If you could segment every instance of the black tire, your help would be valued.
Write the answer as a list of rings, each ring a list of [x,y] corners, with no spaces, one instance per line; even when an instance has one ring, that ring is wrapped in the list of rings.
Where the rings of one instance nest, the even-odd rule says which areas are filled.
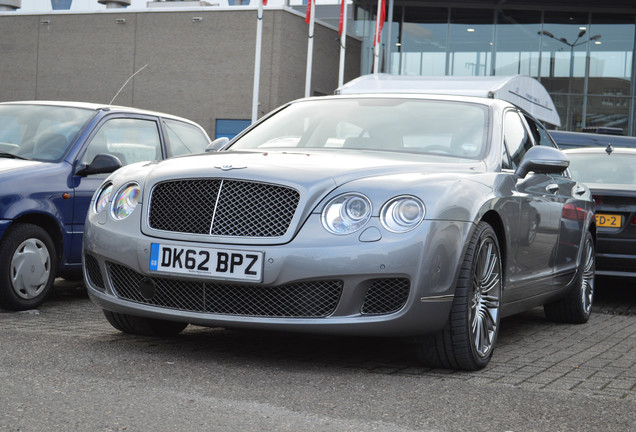
[[[591,232],[586,232],[583,247],[582,255],[574,282],[566,296],[558,301],[544,305],[544,312],[548,320],[555,322],[579,324],[587,322],[591,314],[594,293],[595,275],[595,250],[593,238]]]
[[[0,244],[0,306],[10,310],[24,310],[36,308],[43,303],[50,293],[56,276],[58,266],[56,249],[50,235],[42,228],[36,225],[23,223],[17,223],[9,228],[4,235]]]
[[[501,254],[496,234],[490,225],[485,222],[480,222],[472,236],[462,264],[449,319],[444,329],[439,333],[417,342],[416,347],[419,360],[428,366],[468,370],[476,370],[484,368],[491,359],[499,329],[501,296],[503,283]]]
[[[111,325],[116,329],[123,332],[136,335],[159,337],[173,336],[179,333],[187,327],[188,323],[169,321],[135,316],[103,310],[104,315]]]

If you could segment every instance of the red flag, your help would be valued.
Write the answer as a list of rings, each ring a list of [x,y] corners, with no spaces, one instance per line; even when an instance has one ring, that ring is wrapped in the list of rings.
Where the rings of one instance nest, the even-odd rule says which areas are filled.
[[[377,1],[381,1],[380,12],[378,18],[377,16],[376,28],[376,32],[374,40],[374,46],[380,43],[382,30],[385,20],[385,0],[379,0]]]
[[[343,22],[344,12],[346,5],[346,1],[348,0],[341,0],[340,12],[339,23],[339,35],[341,35],[343,31]]]
[[[311,6],[312,0],[308,0],[306,12],[306,16],[305,21],[308,25],[310,23],[311,15]]]
[[[268,6],[267,5],[268,0],[262,0],[264,6]]]

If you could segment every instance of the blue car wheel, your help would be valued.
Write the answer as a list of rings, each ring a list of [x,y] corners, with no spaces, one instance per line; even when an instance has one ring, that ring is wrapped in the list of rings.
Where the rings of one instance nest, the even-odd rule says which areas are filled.
[[[25,310],[35,308],[43,302],[51,291],[57,271],[57,256],[54,244],[49,234],[39,226],[31,224],[17,224],[8,229],[0,244],[0,306],[10,310]]]

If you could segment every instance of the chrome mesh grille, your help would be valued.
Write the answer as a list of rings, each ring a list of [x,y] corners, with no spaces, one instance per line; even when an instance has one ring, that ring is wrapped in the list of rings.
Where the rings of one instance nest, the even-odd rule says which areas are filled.
[[[240,237],[279,237],[284,235],[289,227],[300,198],[299,192],[291,188],[277,185],[236,180],[204,179],[192,179],[166,182],[156,185],[152,193],[149,220],[150,228],[174,232]]]
[[[369,289],[365,297],[362,309],[362,314],[386,314],[395,312],[402,308],[406,302],[409,294],[410,286],[410,281],[406,278],[388,278],[386,279],[377,279],[373,280]]]
[[[119,297],[129,300],[150,305],[180,310],[230,315],[269,317],[316,318],[329,316],[335,309],[342,293],[343,283],[337,280],[304,282],[273,287],[216,283],[208,283],[160,278],[152,278],[156,288],[151,299],[144,298],[139,289],[139,284],[146,277],[122,265],[108,263],[108,269],[114,290]]]
[[[89,254],[85,254],[84,259],[84,264],[86,269],[86,273],[88,277],[90,283],[97,288],[103,291],[105,287],[102,276],[97,259],[93,256]]]

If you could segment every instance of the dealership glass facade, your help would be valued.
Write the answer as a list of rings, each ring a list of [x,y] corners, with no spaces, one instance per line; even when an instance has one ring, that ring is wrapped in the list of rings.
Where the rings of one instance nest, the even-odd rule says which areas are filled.
[[[538,78],[550,93],[560,114],[563,130],[579,131],[586,127],[620,127],[625,135],[636,135],[635,103],[636,99],[635,57],[636,13],[613,13],[609,6],[605,12],[568,11],[558,11],[554,7],[544,10],[529,1],[528,11],[518,5],[513,9],[506,9],[506,2],[500,7],[442,7],[443,3],[408,1],[394,6],[382,34],[383,45],[379,71],[395,74],[412,75],[504,75],[523,74]],[[375,8],[374,2],[364,4],[356,2],[356,33],[366,41],[363,56],[362,73],[371,73],[373,66],[373,39]]]

